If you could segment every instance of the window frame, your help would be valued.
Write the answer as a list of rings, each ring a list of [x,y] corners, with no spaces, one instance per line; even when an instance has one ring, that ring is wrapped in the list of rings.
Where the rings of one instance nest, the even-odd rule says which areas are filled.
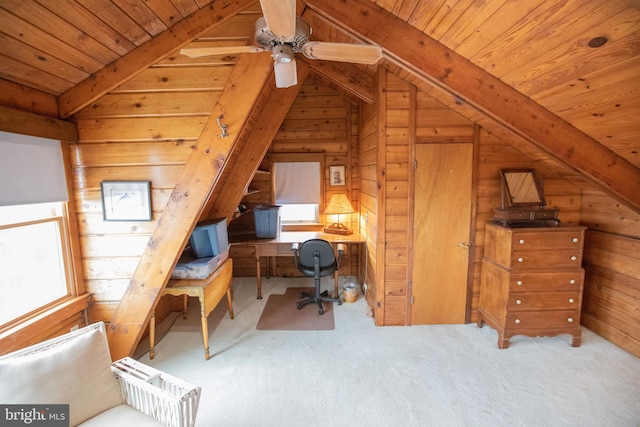
[[[325,196],[325,182],[326,178],[325,157],[324,153],[277,153],[269,155],[269,166],[271,173],[271,202],[275,204],[276,193],[274,167],[274,163],[285,162],[314,162],[319,163],[320,177],[320,199],[318,209],[318,222],[307,222],[293,223],[289,222],[282,225],[283,231],[295,229],[299,230],[307,228],[309,229],[321,227],[324,222]]]
[[[68,201],[60,201],[61,205],[59,214],[62,224],[61,231],[63,235],[62,243],[65,257],[65,268],[69,276],[68,288],[70,292],[68,296],[52,302],[24,317],[7,323],[0,330],[0,354],[5,354],[57,334],[72,327],[78,327],[86,325],[89,321],[87,310],[89,306],[89,295],[85,289],[83,268],[74,197],[68,197]],[[67,184],[67,194],[73,195],[70,160],[71,156],[71,150],[68,143],[60,141]]]

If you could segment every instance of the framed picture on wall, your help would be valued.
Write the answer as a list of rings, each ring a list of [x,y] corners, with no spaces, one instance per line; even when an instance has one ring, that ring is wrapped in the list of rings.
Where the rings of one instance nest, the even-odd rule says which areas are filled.
[[[101,186],[103,217],[104,221],[148,221],[152,220],[150,193],[150,181],[102,181]]]
[[[330,186],[342,186],[346,185],[345,166],[330,166]]]

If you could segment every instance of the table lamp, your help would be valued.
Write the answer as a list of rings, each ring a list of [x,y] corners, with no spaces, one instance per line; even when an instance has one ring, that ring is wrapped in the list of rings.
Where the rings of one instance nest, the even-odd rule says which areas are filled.
[[[324,228],[324,232],[328,233],[346,235],[354,233],[350,228],[340,222],[340,215],[353,213],[354,209],[349,200],[345,194],[333,194],[329,203],[324,212],[325,214],[334,215],[338,215],[338,221]]]

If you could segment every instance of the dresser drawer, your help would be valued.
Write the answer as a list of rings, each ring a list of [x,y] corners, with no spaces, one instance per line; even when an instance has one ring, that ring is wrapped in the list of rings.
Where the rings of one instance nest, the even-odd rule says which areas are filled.
[[[572,268],[576,269],[581,268],[582,260],[582,251],[579,247],[575,249],[555,250],[543,250],[520,252],[513,252],[506,267],[514,270],[521,269],[547,269],[551,268],[555,269]]]
[[[519,292],[510,293],[507,303],[507,311],[554,310],[566,310],[579,309],[581,305],[580,295],[581,291],[569,291],[565,292],[535,292],[517,293]]]
[[[519,312],[511,312],[507,313],[505,327],[507,328],[516,329],[520,328],[525,329],[541,329],[556,328],[575,327],[579,326],[580,320],[580,309],[575,310]]]
[[[569,291],[573,290],[578,291],[582,290],[584,278],[584,270],[582,268],[572,271],[567,271],[563,272],[559,271],[539,273],[511,273],[509,276],[509,287],[511,292],[548,291]]]
[[[552,229],[548,231],[544,229],[538,229],[543,231],[534,232],[528,231],[525,232],[517,231],[512,232],[512,251],[534,251],[548,249],[578,249],[582,248],[584,231],[580,229],[561,231],[558,229]]]

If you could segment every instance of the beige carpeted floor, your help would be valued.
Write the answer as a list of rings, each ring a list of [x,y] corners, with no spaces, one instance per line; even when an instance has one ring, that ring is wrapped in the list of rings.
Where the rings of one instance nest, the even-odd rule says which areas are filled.
[[[235,278],[233,287],[235,320],[228,319],[225,300],[209,317],[211,360],[204,361],[197,301],[191,305],[189,319],[178,318],[167,334],[157,345],[155,359],[150,361],[146,353],[140,360],[202,387],[202,397],[196,425],[200,427],[219,426],[461,426],[640,426],[640,360],[585,329],[581,347],[573,348],[567,335],[551,338],[513,337],[509,349],[499,350],[496,345],[497,335],[490,327],[478,328],[473,324],[399,327],[377,327],[366,315],[367,308],[361,295],[355,303],[334,307],[335,329],[326,331],[256,331],[256,325],[268,296],[292,286],[310,286],[309,279],[272,278],[263,282],[264,299],[256,300],[255,278]],[[324,281],[325,288],[333,285]]]

